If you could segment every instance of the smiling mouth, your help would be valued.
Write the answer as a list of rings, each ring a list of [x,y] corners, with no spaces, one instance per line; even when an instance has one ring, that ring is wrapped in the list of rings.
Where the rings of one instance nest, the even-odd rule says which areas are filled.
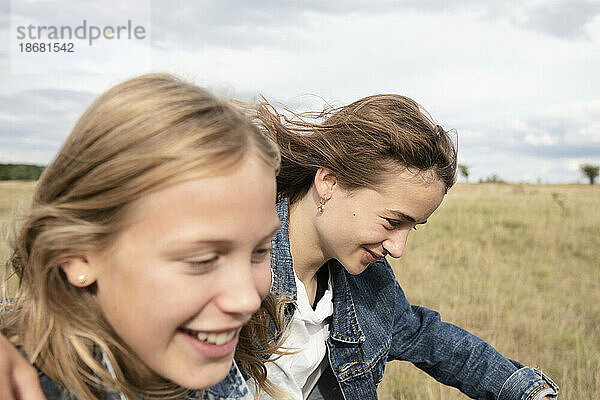
[[[207,332],[190,330],[190,329],[181,328],[180,330],[185,333],[203,342],[216,345],[222,345],[231,341],[240,329],[238,328],[228,331],[218,332]]]
[[[385,257],[382,255],[377,254],[366,248],[364,248],[371,256],[377,259],[380,259]]]

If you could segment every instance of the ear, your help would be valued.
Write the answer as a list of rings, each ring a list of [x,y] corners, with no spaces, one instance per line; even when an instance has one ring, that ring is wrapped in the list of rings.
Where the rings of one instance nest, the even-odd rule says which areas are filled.
[[[95,268],[92,267],[87,259],[83,256],[70,256],[63,261],[60,265],[66,276],[68,281],[74,286],[79,287],[86,287],[92,284],[96,281],[96,277]]]
[[[316,190],[319,197],[325,200],[329,200],[333,192],[337,185],[337,178],[334,173],[330,170],[322,167],[317,170],[314,180],[314,185]]]

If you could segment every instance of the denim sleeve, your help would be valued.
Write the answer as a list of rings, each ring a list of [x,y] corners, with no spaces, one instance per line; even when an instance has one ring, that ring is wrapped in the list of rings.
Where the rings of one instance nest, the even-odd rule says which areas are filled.
[[[477,399],[502,400],[540,400],[544,395],[556,396],[558,388],[550,379],[537,371],[504,357],[489,344],[463,329],[452,324],[441,321],[439,313],[423,307],[410,305],[397,281],[396,298],[393,333],[387,361],[402,360],[411,362],[440,382],[457,388],[470,397]]]
[[[543,372],[539,370],[526,367],[522,367],[513,373],[504,384],[497,399],[500,400],[518,399],[531,400],[538,400],[542,399],[546,396],[551,399],[557,399],[559,389],[557,385],[547,376]],[[524,393],[523,388],[528,388]]]

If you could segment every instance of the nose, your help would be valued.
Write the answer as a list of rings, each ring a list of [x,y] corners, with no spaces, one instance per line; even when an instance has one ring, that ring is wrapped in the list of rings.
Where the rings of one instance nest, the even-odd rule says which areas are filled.
[[[254,267],[247,261],[240,265],[231,268],[225,276],[221,278],[223,282],[220,289],[219,294],[215,300],[218,306],[224,313],[248,316],[252,314],[259,309],[262,299],[257,283],[257,279],[252,272]]]
[[[391,235],[383,242],[383,246],[384,250],[394,258],[399,258],[403,253],[406,243],[409,232],[409,229],[399,230],[393,231]]]

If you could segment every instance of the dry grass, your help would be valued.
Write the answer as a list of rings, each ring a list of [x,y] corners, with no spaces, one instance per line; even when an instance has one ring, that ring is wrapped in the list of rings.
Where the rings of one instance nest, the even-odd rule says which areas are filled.
[[[600,392],[600,187],[585,185],[512,185],[492,184],[462,185],[452,188],[441,208],[431,217],[427,225],[411,236],[404,257],[393,263],[396,275],[411,302],[439,310],[444,320],[456,323],[491,343],[505,355],[529,365],[543,368],[561,387],[561,399],[597,399]],[[380,397],[384,399],[461,399],[466,397],[454,389],[444,387],[410,364],[395,362],[388,364],[385,377],[379,388]]]
[[[456,323],[490,342],[505,355],[532,366],[542,367],[561,387],[561,398],[574,400],[598,398],[600,391],[600,186],[578,185],[520,185],[481,184],[477,185],[459,185],[451,190],[442,206],[419,231],[411,235],[405,256],[394,263],[396,274],[411,302],[427,306],[441,312],[443,319]],[[410,364],[394,362],[388,365],[379,393],[382,399],[465,399],[457,390],[440,385]],[[5,221],[12,206],[30,200],[34,183],[0,182],[0,223]]]
[[[5,181],[0,181],[0,272],[0,279],[4,280],[4,265],[7,255],[7,245],[6,241],[8,229],[10,229],[17,211],[28,206],[33,194],[35,182]],[[7,291],[12,292],[17,282],[13,277],[9,282]]]

